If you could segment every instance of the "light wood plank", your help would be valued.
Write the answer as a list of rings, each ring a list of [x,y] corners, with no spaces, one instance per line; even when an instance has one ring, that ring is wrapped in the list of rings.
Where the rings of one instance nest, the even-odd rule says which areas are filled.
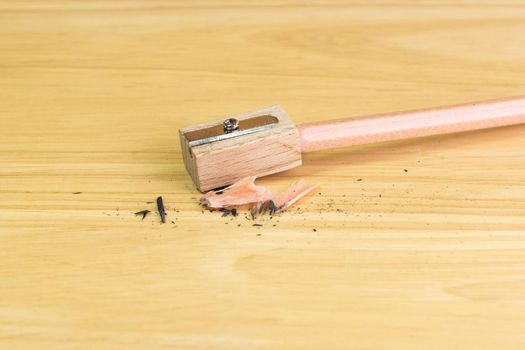
[[[1,1],[0,13],[0,348],[11,349],[404,349],[521,349],[525,348],[525,126],[306,154],[300,167],[260,181],[279,190],[301,177],[320,186],[319,191],[294,209],[256,227],[242,216],[232,220],[199,209],[198,194],[183,166],[177,129],[219,117],[279,103],[296,123],[521,95],[525,84],[525,5],[520,1],[379,1],[262,1]],[[168,211],[168,224],[161,225],[155,213],[142,221],[132,213],[144,209],[153,210],[157,195],[163,195]]]

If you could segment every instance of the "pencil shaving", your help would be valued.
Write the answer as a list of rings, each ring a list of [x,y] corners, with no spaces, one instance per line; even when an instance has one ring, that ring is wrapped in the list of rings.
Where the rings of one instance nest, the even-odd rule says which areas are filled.
[[[219,191],[208,191],[201,199],[201,204],[202,204],[208,207],[217,209],[244,205],[259,202],[264,202],[272,198],[274,196],[267,187],[255,185],[255,176],[251,176],[242,179],[231,185]]]
[[[308,186],[303,178],[297,182],[289,187],[285,192],[276,196],[273,201],[274,201],[275,206],[281,210],[283,210],[292,205],[307,194],[317,187],[317,185]]]
[[[276,195],[272,190],[267,187],[254,184],[256,177],[251,176],[242,179],[226,188],[216,191],[208,191],[201,199],[201,204],[213,209],[221,209],[236,206],[251,205],[251,210],[252,216],[263,213],[267,208],[271,215],[278,211],[285,210],[314,189],[317,185],[308,186],[303,179],[299,180],[282,193]]]

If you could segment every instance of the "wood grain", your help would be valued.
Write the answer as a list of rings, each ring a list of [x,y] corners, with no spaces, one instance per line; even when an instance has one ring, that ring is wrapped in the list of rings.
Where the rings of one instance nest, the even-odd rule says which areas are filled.
[[[279,189],[302,177],[320,186],[319,192],[289,212],[272,219],[260,219],[258,228],[242,215],[232,220],[199,209],[195,187],[185,171],[177,139],[178,128],[279,103],[297,123],[522,95],[525,87],[525,5],[520,1],[461,1],[304,2],[279,0],[259,2],[219,1],[3,1],[0,9],[0,348],[11,349],[424,349],[524,349],[525,343],[525,130],[524,126],[307,154],[301,167],[260,181]],[[161,225],[155,211],[143,221],[132,213],[153,207],[156,196],[162,195],[167,208],[167,224]]]

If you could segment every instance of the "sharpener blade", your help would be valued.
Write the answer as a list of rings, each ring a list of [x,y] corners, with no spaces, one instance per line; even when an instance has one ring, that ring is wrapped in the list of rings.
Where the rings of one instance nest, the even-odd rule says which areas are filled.
[[[239,129],[231,132],[226,132],[222,123],[215,126],[192,131],[186,133],[185,136],[190,147],[198,146],[237,137],[254,133],[272,128],[280,121],[277,117],[270,115],[262,115],[238,121]]]

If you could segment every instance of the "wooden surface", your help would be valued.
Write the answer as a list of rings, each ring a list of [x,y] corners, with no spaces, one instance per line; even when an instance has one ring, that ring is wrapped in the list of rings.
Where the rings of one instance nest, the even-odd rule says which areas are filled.
[[[320,186],[319,192],[280,217],[260,219],[258,228],[242,216],[232,220],[199,209],[196,192],[182,162],[176,131],[181,127],[274,104],[281,104],[296,123],[518,95],[525,89],[525,5],[520,1],[422,1],[414,5],[398,1],[367,2],[317,1],[306,4],[296,1],[241,2],[191,1],[0,1],[0,349],[524,349],[525,341],[525,126],[308,154],[302,167],[260,181],[280,189],[302,177]],[[162,226],[155,211],[143,221],[132,213],[144,209],[153,210],[157,195],[163,195],[168,211],[168,222]]]

